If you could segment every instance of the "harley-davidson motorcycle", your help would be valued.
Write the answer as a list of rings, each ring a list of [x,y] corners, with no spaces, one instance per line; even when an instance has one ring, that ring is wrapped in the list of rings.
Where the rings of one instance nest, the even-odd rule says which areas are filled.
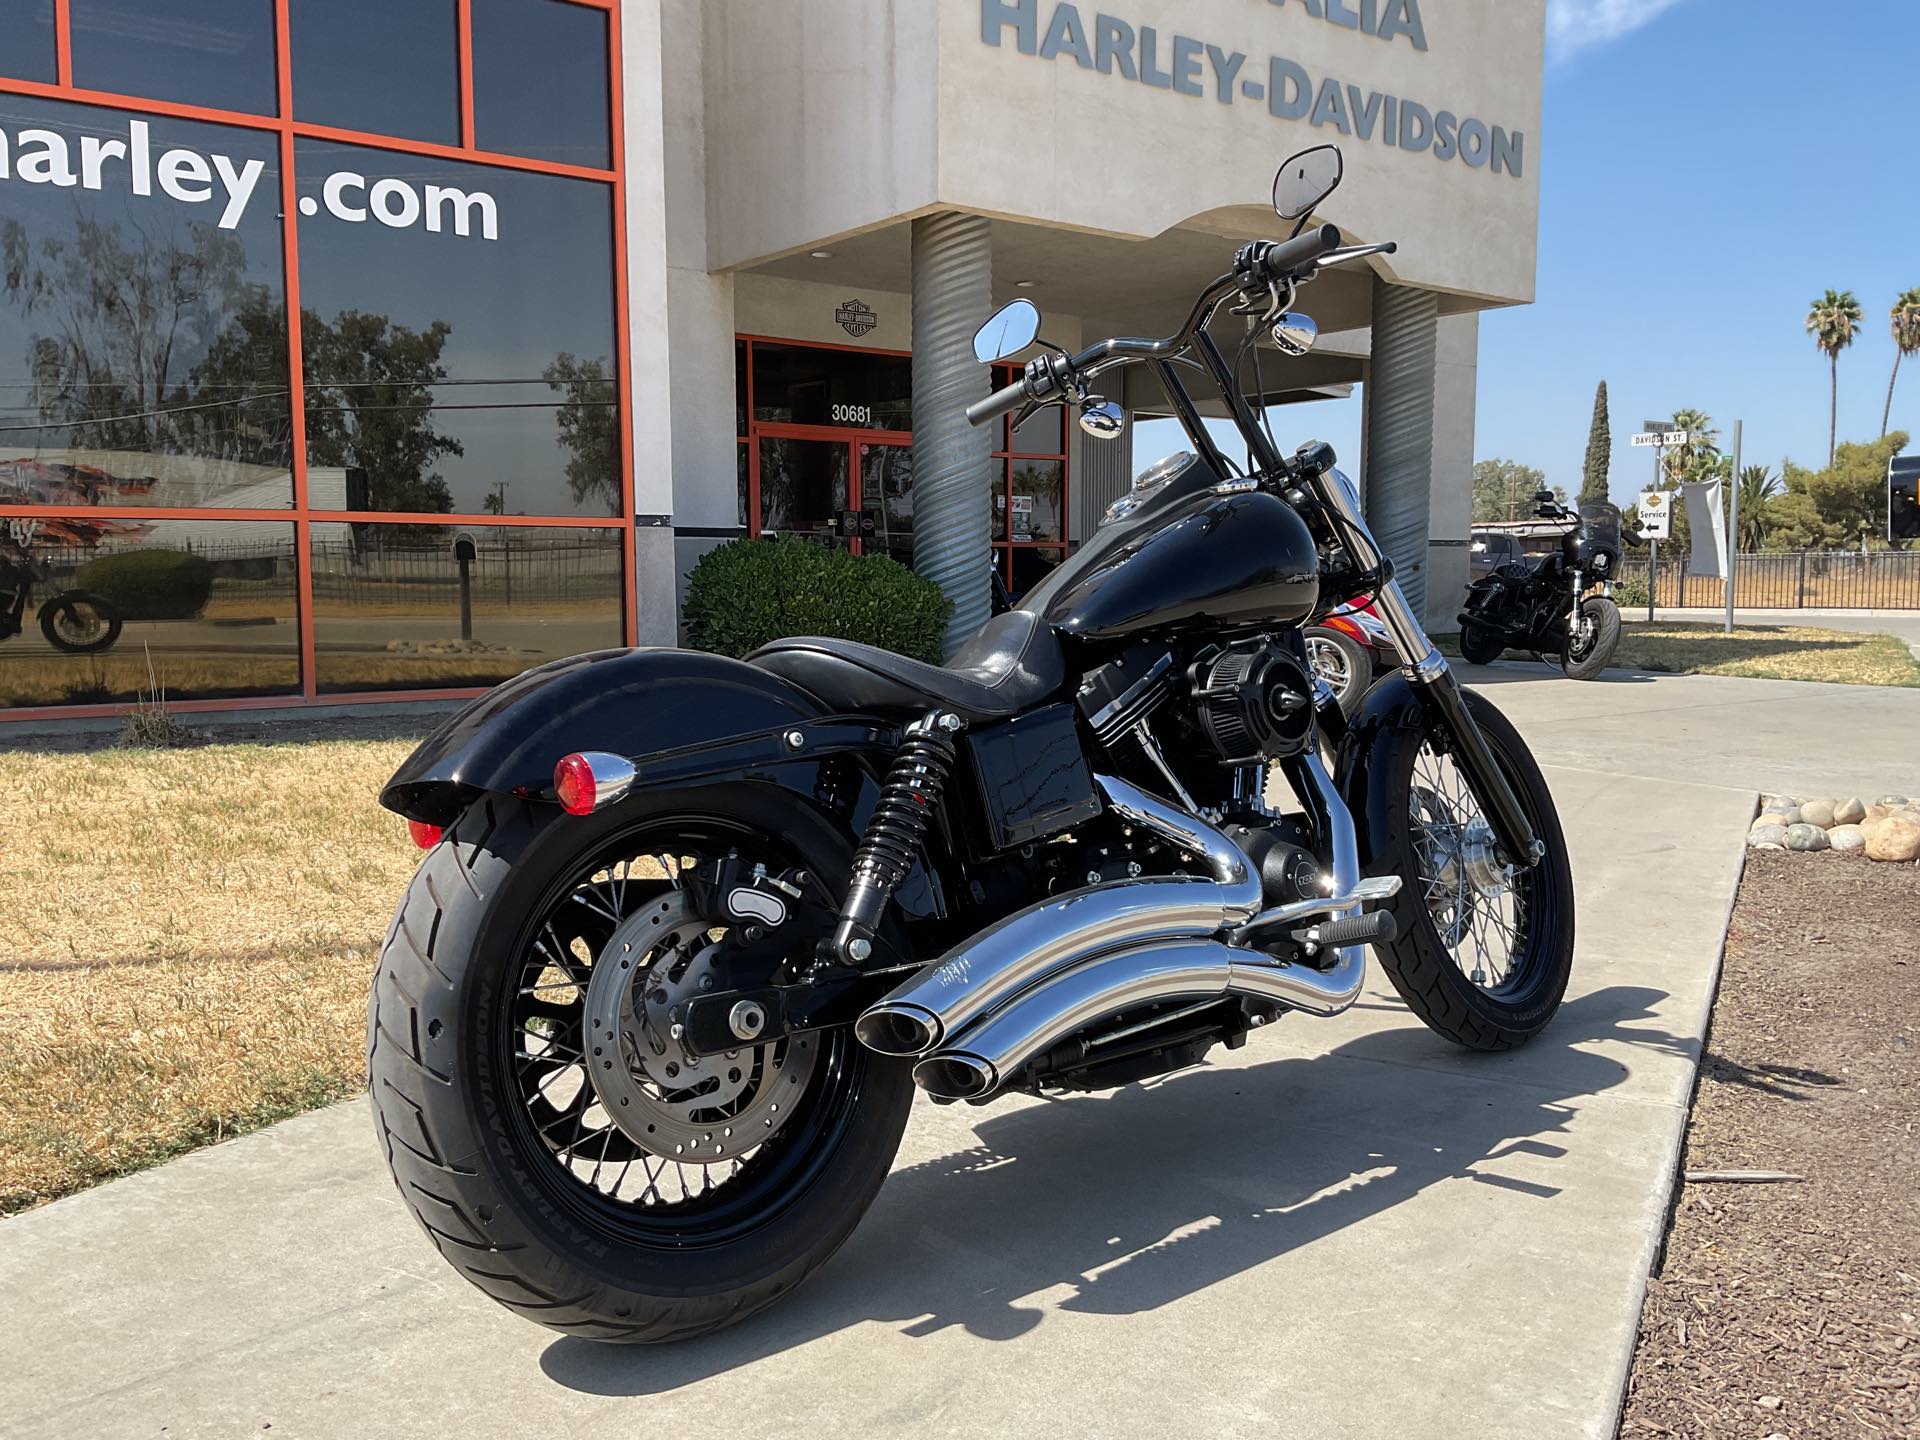
[[[1575,903],[1563,836],[1542,773],[1509,721],[1459,685],[1416,621],[1326,444],[1283,455],[1237,383],[1240,359],[1269,334],[1294,347],[1312,324],[1289,303],[1320,271],[1394,248],[1344,245],[1338,228],[1305,222],[1341,179],[1339,151],[1321,146],[1282,167],[1273,199],[1293,238],[1245,245],[1172,336],[1107,339],[1074,355],[1045,344],[1033,305],[1016,300],[976,336],[982,363],[1044,346],[1014,383],[969,408],[974,425],[1060,403],[1106,436],[1125,418],[1091,387],[1125,365],[1154,368],[1195,447],[1149,468],[1080,551],[938,667],[841,639],[782,639],[742,661],[660,648],[591,653],[524,673],[447,720],[398,770],[382,794],[427,852],[386,937],[369,1011],[369,1076],[379,1136],[402,1195],[447,1260],[505,1307],[566,1333],[628,1343],[688,1338],[740,1320],[793,1290],[846,1240],[888,1174],[916,1086],[937,1103],[1111,1088],[1190,1066],[1285,1015],[1330,1016],[1355,1002],[1371,945],[1409,1008],[1441,1035],[1476,1051],[1519,1046],[1549,1023],[1569,982]],[[1301,633],[1342,603],[1373,597],[1405,663],[1348,717],[1311,672]],[[1192,382],[1223,400],[1250,448],[1244,468],[1220,451],[1200,418]],[[1228,303],[1249,322],[1233,363],[1213,331]]]
[[[1489,664],[1508,648],[1555,656],[1570,679],[1595,679],[1606,669],[1621,639],[1622,617],[1611,591],[1623,552],[1621,513],[1606,502],[1584,502],[1577,512],[1556,502],[1548,490],[1535,495],[1535,515],[1558,539],[1553,551],[1504,565],[1473,583],[1459,618],[1461,656],[1474,664]]]

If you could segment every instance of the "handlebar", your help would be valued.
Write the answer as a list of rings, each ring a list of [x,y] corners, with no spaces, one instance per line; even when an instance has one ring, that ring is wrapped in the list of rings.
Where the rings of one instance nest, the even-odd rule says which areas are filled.
[[[1251,246],[1243,255],[1253,278],[1262,283],[1285,284],[1305,277],[1322,257],[1339,248],[1342,242],[1342,233],[1336,225],[1325,224],[1284,242],[1262,246]]]
[[[970,425],[979,427],[1021,406],[1026,401],[1026,383],[1024,377],[1004,387],[990,396],[968,407],[966,417]]]

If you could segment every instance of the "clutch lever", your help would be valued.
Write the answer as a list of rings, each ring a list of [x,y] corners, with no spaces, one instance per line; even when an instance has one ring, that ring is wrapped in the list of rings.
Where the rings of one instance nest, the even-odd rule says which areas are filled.
[[[1316,269],[1321,269],[1378,254],[1391,255],[1397,253],[1397,242],[1383,242],[1375,244],[1347,247],[1328,252],[1316,262]]]

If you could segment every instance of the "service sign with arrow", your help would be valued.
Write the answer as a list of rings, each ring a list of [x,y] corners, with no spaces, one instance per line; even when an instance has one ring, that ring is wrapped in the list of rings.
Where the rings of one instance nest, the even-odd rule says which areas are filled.
[[[1673,492],[1642,492],[1635,505],[1639,519],[1641,539],[1651,540],[1671,538]]]

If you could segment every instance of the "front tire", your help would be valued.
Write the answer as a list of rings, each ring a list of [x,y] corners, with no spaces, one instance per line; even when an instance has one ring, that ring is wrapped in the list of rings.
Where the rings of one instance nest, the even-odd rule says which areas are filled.
[[[1581,603],[1582,620],[1570,634],[1563,664],[1564,671],[1569,678],[1580,680],[1595,680],[1605,671],[1620,641],[1622,630],[1622,617],[1616,601],[1604,596],[1591,596]]]
[[[1491,834],[1462,772],[1454,767],[1439,737],[1400,727],[1381,731],[1368,767],[1375,793],[1368,814],[1386,817],[1386,834],[1376,837],[1370,873],[1401,875],[1404,884],[1394,903],[1399,938],[1378,950],[1384,969],[1405,1003],[1435,1032],[1468,1049],[1490,1051],[1518,1047],[1544,1028],[1557,1010],[1569,980],[1574,948],[1574,896],[1565,838],[1542,773],[1512,723],[1484,696],[1467,691],[1466,703],[1547,853],[1539,863],[1503,879],[1490,849]]]
[[[782,1127],[725,1171],[644,1149],[592,1102],[582,1076],[593,1038],[568,1009],[586,1009],[594,963],[615,951],[613,922],[586,917],[595,906],[632,917],[676,892],[683,848],[660,851],[674,866],[641,878],[628,860],[614,901],[615,857],[656,842],[687,816],[744,855],[779,848],[822,877],[846,875],[851,846],[816,813],[768,788],[735,786],[671,796],[641,796],[584,819],[504,797],[480,798],[427,855],[399,907],[383,950],[370,1004],[368,1069],[377,1133],[401,1194],[444,1257],[471,1282],[507,1308],[556,1330],[600,1340],[639,1343],[688,1339],[746,1318],[802,1283],[842,1245],[880,1189],[903,1132],[913,1091],[907,1066],[865,1051],[845,1028],[811,1036],[819,1051],[787,1077],[799,1081]],[[675,947],[705,944],[703,919]],[[575,880],[586,874],[591,903],[564,908],[587,892]],[[611,1165],[642,1165],[637,1181]]]
[[[94,653],[110,647],[123,631],[123,618],[107,600],[83,591],[67,591],[53,597],[41,607],[38,617],[41,630],[50,645],[66,653]]]

